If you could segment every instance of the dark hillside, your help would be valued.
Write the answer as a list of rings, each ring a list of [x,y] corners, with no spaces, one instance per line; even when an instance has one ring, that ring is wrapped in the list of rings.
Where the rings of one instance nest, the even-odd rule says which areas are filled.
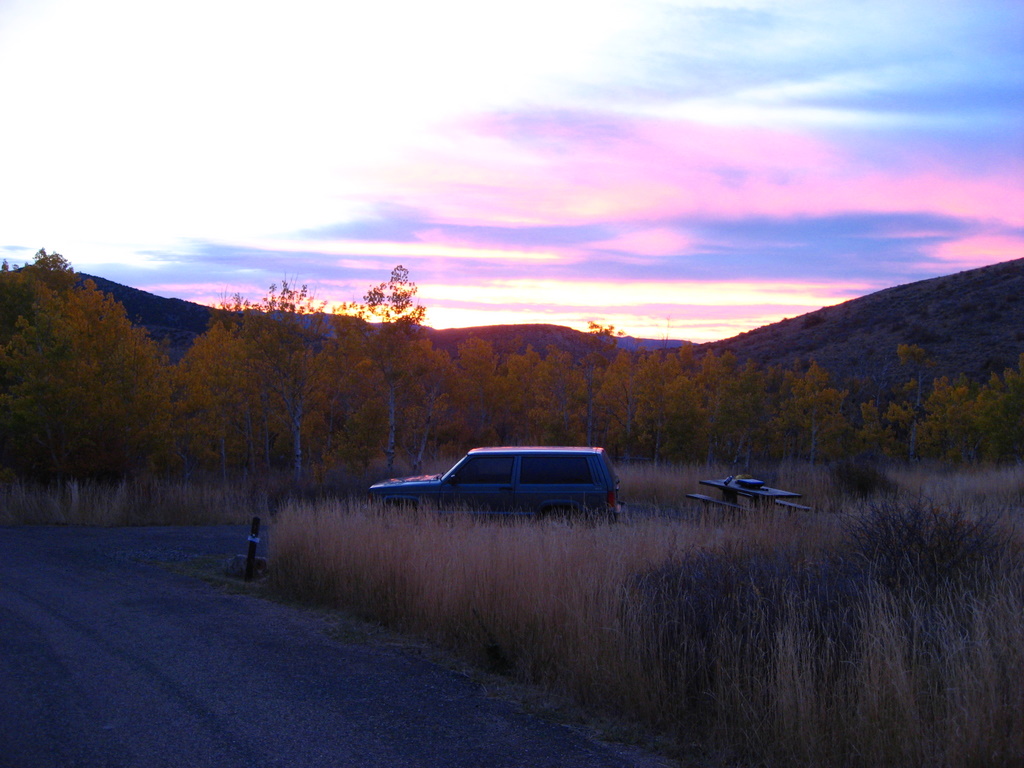
[[[954,377],[961,373],[982,382],[992,373],[1016,366],[1019,355],[1024,353],[1024,258],[960,273],[898,286],[750,331],[729,339],[698,345],[697,353],[732,351],[742,360],[752,360],[763,366],[784,365],[815,359],[840,381],[856,377],[885,385],[903,378],[896,353],[898,344],[914,344],[924,348],[935,364],[932,375]],[[166,339],[173,359],[181,356],[197,335],[205,331],[211,314],[210,308],[182,300],[163,298],[101,278],[82,274],[125,305],[128,317],[158,339]],[[550,346],[576,354],[586,349],[584,333],[558,325],[528,324],[452,329],[425,329],[435,346],[455,356],[460,344],[473,337],[489,341],[497,353],[520,353],[530,346],[542,354]],[[682,343],[626,338],[618,340],[621,348],[673,348]]]
[[[178,359],[191,345],[195,338],[207,329],[211,315],[211,308],[176,298],[165,298],[137,289],[125,286],[100,277],[79,273],[80,281],[92,280],[100,290],[112,296],[125,307],[127,317],[133,323],[146,329],[154,339],[168,342],[168,352],[173,359]]]
[[[547,324],[515,324],[449,329],[428,329],[428,334],[436,348],[444,349],[455,358],[460,344],[471,338],[478,338],[490,342],[496,353],[523,353],[528,346],[542,354],[550,346],[574,353],[584,348],[586,333],[562,326]],[[676,340],[663,340],[641,339],[625,336],[616,339],[618,348],[630,350],[643,349],[673,349],[689,343]]]
[[[427,334],[436,348],[445,350],[453,357],[457,356],[459,346],[472,338],[477,338],[490,343],[497,354],[520,354],[530,347],[542,354],[550,346],[570,351],[574,351],[580,347],[585,333],[561,326],[546,324],[516,324],[447,329],[427,329]]]
[[[900,373],[896,349],[899,344],[914,344],[924,349],[935,363],[931,375],[956,377],[960,372],[977,381],[986,381],[991,373],[1016,366],[1019,355],[1024,352],[1024,258],[950,275],[898,286],[747,332],[729,339],[701,345],[699,350],[732,351],[742,360],[751,359],[762,365],[790,365],[796,360],[814,359],[840,380],[857,377],[882,383],[906,377]]]
[[[165,298],[96,276],[79,273],[80,280],[92,280],[100,290],[112,296],[125,307],[128,318],[137,325],[145,328],[154,339],[167,341],[172,358],[177,359],[188,349],[194,339],[207,329],[211,315],[210,307],[174,298]],[[586,334],[566,327],[548,324],[521,324],[449,329],[425,329],[434,346],[456,357],[459,345],[471,338],[480,338],[490,342],[497,353],[504,354],[522,353],[529,345],[542,354],[550,346],[574,352],[580,349]],[[624,337],[618,341],[623,348],[644,348],[676,347],[684,342],[674,341],[662,342]]]

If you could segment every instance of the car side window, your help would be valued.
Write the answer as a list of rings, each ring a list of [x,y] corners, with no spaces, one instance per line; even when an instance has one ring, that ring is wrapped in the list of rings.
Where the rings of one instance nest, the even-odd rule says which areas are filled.
[[[457,476],[459,484],[510,484],[513,462],[513,457],[479,457],[468,460],[458,471]]]
[[[537,457],[523,457],[521,462],[520,479],[522,484],[593,484],[589,463],[586,457]]]

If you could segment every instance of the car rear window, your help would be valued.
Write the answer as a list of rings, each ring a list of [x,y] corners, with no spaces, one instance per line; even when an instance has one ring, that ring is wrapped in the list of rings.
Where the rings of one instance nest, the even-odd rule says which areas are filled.
[[[589,463],[586,457],[553,457],[531,456],[522,458],[520,476],[522,484],[593,484]]]
[[[511,483],[511,475],[513,463],[513,457],[477,457],[469,460],[457,471],[458,482],[465,484],[488,484]]]

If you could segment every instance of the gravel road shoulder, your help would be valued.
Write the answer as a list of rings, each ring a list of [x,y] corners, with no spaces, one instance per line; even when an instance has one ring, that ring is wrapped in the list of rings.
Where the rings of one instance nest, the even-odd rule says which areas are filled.
[[[636,749],[598,742],[582,731],[529,715],[514,703],[494,696],[478,681],[392,645],[348,640],[323,614],[219,589],[154,564],[245,552],[248,527],[220,526],[199,528],[137,528],[23,527],[0,530],[0,766],[24,768],[58,766],[214,766],[221,768],[268,766],[467,767],[653,768],[671,763]]]

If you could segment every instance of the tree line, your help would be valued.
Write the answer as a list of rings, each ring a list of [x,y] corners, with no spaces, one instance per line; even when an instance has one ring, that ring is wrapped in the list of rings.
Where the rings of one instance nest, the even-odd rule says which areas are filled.
[[[930,379],[927,350],[905,344],[896,349],[902,377],[894,387],[852,379],[840,385],[814,360],[785,367],[742,363],[731,353],[701,355],[690,345],[674,351],[619,350],[614,328],[593,324],[575,351],[556,348],[499,351],[483,339],[467,339],[453,356],[434,347],[422,331],[424,313],[406,269],[396,266],[387,281],[370,288],[362,301],[329,309],[306,289],[284,282],[253,303],[237,295],[215,310],[209,327],[178,362],[171,363],[161,345],[131,323],[120,304],[88,282],[81,285],[65,257],[40,251],[30,265],[0,270],[0,479],[114,478],[153,471],[181,477],[251,477],[286,472],[296,481],[321,481],[332,471],[418,471],[429,458],[487,444],[602,444],[619,461],[732,463],[744,467],[765,459],[803,459],[813,463],[862,456],[966,462],[1024,460],[1024,361],[981,384],[964,377]]]

